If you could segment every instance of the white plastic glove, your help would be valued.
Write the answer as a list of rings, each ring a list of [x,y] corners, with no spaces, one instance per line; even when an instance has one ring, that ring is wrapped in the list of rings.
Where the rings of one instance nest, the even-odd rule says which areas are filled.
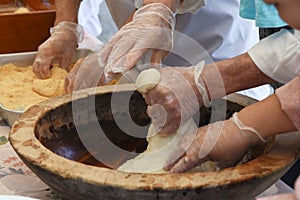
[[[69,71],[71,62],[76,49],[77,44],[82,40],[84,32],[82,26],[71,22],[64,21],[61,22],[50,30],[51,36],[42,44],[38,48],[38,52],[33,64],[33,71],[39,79],[40,78],[44,79],[51,77],[51,72],[50,70],[51,64],[54,59],[58,59],[60,66],[68,71]]]
[[[178,4],[177,8],[176,13],[180,14],[189,13],[196,13],[202,6],[206,5],[206,1],[204,0],[178,0]],[[135,0],[135,7],[137,8],[141,8],[143,4],[144,0]]]
[[[209,104],[208,96],[203,82],[200,75],[205,62],[201,62],[197,67],[167,67],[160,69],[161,77],[161,83],[144,95],[147,103],[149,105],[147,111],[152,120],[152,123],[155,129],[158,134],[166,135],[175,133],[180,126],[181,126],[195,114],[203,104],[204,101]]]
[[[139,59],[148,51],[152,52],[150,63],[160,63],[165,53],[171,50],[172,46],[174,26],[175,26],[175,15],[168,7],[160,3],[152,3],[154,4],[149,4],[136,11],[132,21],[121,28],[105,45],[100,52],[99,62],[100,66],[105,66],[105,76],[108,81],[114,78],[114,73],[122,73],[134,67]]]
[[[104,67],[103,67],[98,64],[98,59],[99,55],[100,54],[95,52],[84,58],[78,60],[65,79],[65,89],[67,93],[70,93],[77,90],[84,89],[92,87],[94,87],[105,84],[104,69]]]
[[[236,112],[230,120],[216,122],[203,127],[199,128],[196,137],[183,136],[179,144],[169,158],[164,169],[173,173],[178,173],[187,171],[200,164],[209,160],[218,162],[218,166],[221,168],[232,166],[236,164],[246,153],[250,146],[256,144],[261,140],[265,142],[267,141],[262,138],[258,132],[252,128],[245,126],[238,118],[237,112]]]

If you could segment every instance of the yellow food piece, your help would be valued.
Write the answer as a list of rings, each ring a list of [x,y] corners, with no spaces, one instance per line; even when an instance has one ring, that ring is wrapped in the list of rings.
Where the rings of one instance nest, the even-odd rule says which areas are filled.
[[[16,13],[29,13],[30,11],[25,7],[21,7],[19,8],[15,11],[13,12]]]
[[[32,71],[32,66],[24,67],[18,67],[12,64],[7,64],[0,67],[0,102],[5,108],[13,110],[25,110],[30,107],[40,102],[56,96],[64,94],[64,80],[68,73],[65,70],[58,67],[53,67],[51,70],[52,74],[51,78],[43,80],[42,79],[38,79]]]

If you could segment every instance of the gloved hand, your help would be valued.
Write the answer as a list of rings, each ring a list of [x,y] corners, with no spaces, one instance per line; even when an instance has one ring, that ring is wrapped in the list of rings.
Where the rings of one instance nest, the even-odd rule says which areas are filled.
[[[218,166],[221,168],[232,166],[236,164],[245,154],[251,145],[256,144],[261,141],[266,142],[257,131],[250,127],[246,127],[238,118],[238,113],[236,113],[229,120],[216,122],[203,127],[199,128],[195,137],[191,137],[183,136],[176,149],[169,158],[164,169],[173,173],[178,173],[187,171],[200,164],[209,160],[218,162]]]
[[[88,56],[84,58],[78,60],[65,79],[65,89],[67,93],[72,93],[70,92],[74,91],[87,88],[94,87],[105,84],[104,69],[104,67],[100,66],[99,67],[98,60],[99,54],[97,53],[93,53]]]
[[[51,37],[38,47],[38,52],[33,64],[33,71],[39,79],[40,78],[45,79],[51,77],[51,72],[50,70],[51,64],[54,59],[58,59],[60,66],[68,71],[69,71],[71,62],[76,49],[77,44],[82,40],[83,36],[83,29],[80,25],[70,22],[64,21],[61,22],[50,30]]]
[[[121,28],[105,45],[100,52],[99,61],[100,66],[105,66],[105,76],[108,81],[114,78],[114,73],[122,73],[134,67],[140,58],[149,51],[152,52],[150,63],[160,63],[163,57],[172,47],[173,34],[175,23],[175,15],[168,7],[160,3],[152,3],[154,4],[149,4],[136,11],[132,21]]]
[[[175,133],[179,127],[193,116],[203,104],[209,108],[210,103],[207,91],[203,80],[201,77],[201,73],[204,66],[204,62],[200,62],[196,67],[167,67],[160,69],[161,77],[160,83],[154,88],[144,95],[146,101],[148,105],[147,113],[151,117],[153,126],[158,134],[166,135]]]
[[[144,95],[147,104],[149,105],[147,111],[148,115],[151,117],[153,126],[158,134],[165,135],[171,134],[175,133],[180,126],[194,115],[199,109],[203,103],[202,96],[197,87],[194,77],[195,67],[166,67],[161,69],[160,68],[161,80],[159,84]]]
[[[201,7],[205,5],[206,5],[206,0],[179,0],[176,2],[177,6],[176,13],[180,14],[189,13],[194,13],[198,12]],[[141,8],[144,2],[144,0],[135,0],[135,7],[137,8]]]

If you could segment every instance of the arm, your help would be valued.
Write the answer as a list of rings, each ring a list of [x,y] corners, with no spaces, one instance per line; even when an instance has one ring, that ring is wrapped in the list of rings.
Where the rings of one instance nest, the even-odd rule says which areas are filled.
[[[235,113],[233,118],[225,121],[219,121],[200,128],[198,129],[195,137],[188,136],[183,136],[176,149],[171,155],[166,164],[165,170],[175,173],[184,172],[206,161],[216,161],[220,168],[228,167],[234,165],[243,157],[250,147],[261,142],[262,139],[265,142],[264,138],[278,134],[297,130],[288,116],[282,109],[279,101],[275,94],[262,101],[254,104],[243,109],[238,113]],[[179,155],[183,155],[178,159],[177,159]],[[253,129],[258,133],[252,131]],[[217,127],[223,127],[220,129]]]
[[[149,106],[148,109],[148,115],[152,118],[152,122],[159,134],[163,134],[165,135],[174,133],[178,128],[180,120],[184,122],[186,121],[197,112],[202,105],[209,107],[211,100],[219,98],[234,92],[272,82],[273,80],[263,74],[251,59],[247,53],[233,58],[208,65],[204,67],[203,63],[201,61],[196,67],[162,68],[160,72],[162,76],[162,82],[154,88],[144,95]],[[157,104],[159,104],[164,107],[169,116],[166,122],[158,116],[151,106]],[[188,86],[183,86],[187,89],[178,89],[188,82],[192,89],[188,89]],[[176,70],[178,74],[184,75],[180,78],[175,72]],[[160,123],[165,122],[164,126]]]
[[[203,70],[202,77],[206,83],[207,88],[211,99],[215,99],[234,92],[273,82],[273,80],[284,83],[288,82],[294,78],[300,71],[300,33],[296,30],[292,33],[286,30],[283,30],[264,39],[254,46],[246,53],[228,60],[217,62],[209,66]],[[216,89],[220,88],[214,81],[214,77],[217,77],[221,75],[225,88],[225,92]]]
[[[56,10],[56,19],[54,25],[56,25],[61,22],[63,21],[67,21],[75,23],[77,23],[78,19],[78,12],[81,1],[82,0],[55,0]]]
[[[291,120],[281,107],[281,103],[276,95],[271,95],[271,96],[262,101],[256,103],[249,106],[245,108],[239,112],[239,118],[246,126],[251,127],[258,131],[261,135],[264,138],[278,134],[288,132],[295,131],[297,130]]]
[[[216,99],[235,92],[273,82],[274,81],[264,74],[255,64],[252,60],[248,53],[246,53],[227,60],[217,62],[209,65],[204,68],[201,76],[204,82],[205,82],[206,88],[209,94],[210,99]],[[222,82],[215,80],[219,77]]]
[[[221,168],[231,166],[238,162],[241,158],[251,146],[257,144],[262,141],[266,142],[265,138],[279,134],[300,130],[300,73],[297,77],[277,90],[275,94],[261,101],[244,108],[239,113],[235,113],[232,118],[223,122],[216,122],[203,127],[200,127],[194,140],[184,137],[166,164],[167,164],[166,170],[171,170],[171,172],[183,172],[188,170],[199,164],[209,160],[217,161]],[[178,161],[174,162],[174,159],[178,157],[178,155],[183,155]],[[221,125],[222,129],[218,129],[214,130],[215,127],[220,127]],[[251,73],[249,77],[256,73]]]
[[[63,68],[69,71],[72,58],[75,52],[78,43],[82,40],[83,36],[83,28],[77,24],[77,16],[79,7],[81,0],[56,0],[56,15],[55,26],[50,30],[51,36],[43,43],[38,47],[38,52],[33,64],[33,71],[37,77],[43,79],[51,77],[51,70],[50,70],[53,59],[58,59],[61,68]]]

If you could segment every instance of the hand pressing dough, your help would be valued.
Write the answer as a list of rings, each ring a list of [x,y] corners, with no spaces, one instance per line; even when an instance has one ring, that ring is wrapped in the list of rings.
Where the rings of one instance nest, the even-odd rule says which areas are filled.
[[[189,135],[192,139],[196,134],[198,128],[192,118],[182,125],[176,133],[168,136],[163,136],[157,135],[153,126],[154,125],[150,125],[147,136],[148,145],[146,150],[133,159],[129,160],[119,167],[118,170],[120,171],[136,173],[168,173],[162,169],[168,163],[166,163],[169,158],[171,153],[174,151],[180,140],[183,135]],[[155,87],[161,80],[161,76],[159,71],[155,69],[148,69],[141,72],[137,78],[136,83],[136,87],[139,92],[143,94],[147,93],[151,89]],[[212,162],[206,162],[199,166],[195,167],[192,171],[211,171],[215,170],[216,165]]]
[[[167,160],[169,157],[171,152],[173,152],[183,134],[188,134],[192,137],[194,137],[197,129],[197,127],[193,120],[194,119],[190,119],[178,130],[176,134],[174,134],[167,136],[161,136],[156,134],[152,124],[149,128],[147,137],[148,145],[146,150],[133,159],[129,160],[119,167],[118,170],[126,172],[143,173],[168,173],[162,169],[166,164]]]

